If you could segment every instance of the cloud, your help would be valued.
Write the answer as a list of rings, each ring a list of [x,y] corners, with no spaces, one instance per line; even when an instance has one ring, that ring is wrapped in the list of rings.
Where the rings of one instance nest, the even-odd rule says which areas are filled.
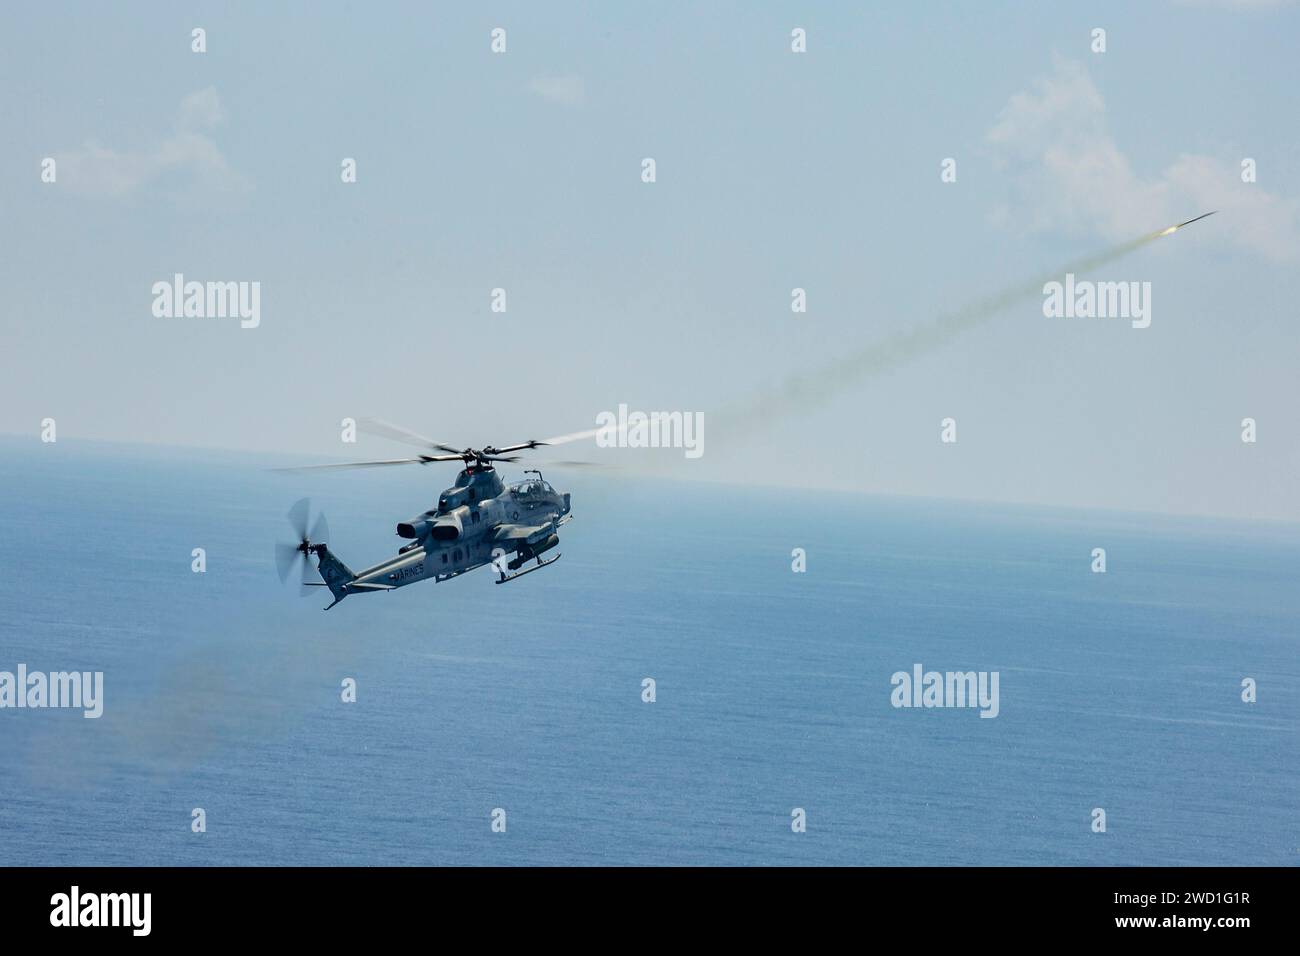
[[[545,100],[564,106],[575,107],[582,105],[585,101],[585,85],[582,77],[574,74],[564,76],[536,76],[530,82],[531,91]]]
[[[1300,258],[1300,203],[1241,181],[1240,160],[1182,153],[1155,178],[1141,177],[1120,149],[1108,127],[1104,99],[1080,64],[1056,57],[1052,74],[1035,81],[1030,90],[1013,95],[986,136],[997,164],[1008,171],[1015,183],[1014,202],[995,211],[994,220],[1034,231],[1061,230],[1121,241],[1211,210],[1220,210],[1214,231],[1235,244],[1278,261]]]
[[[225,190],[246,188],[246,182],[231,168],[210,134],[226,117],[216,89],[209,87],[186,96],[181,102],[171,131],[142,150],[123,150],[88,141],[81,148],[55,154],[60,181],[77,191],[87,195],[112,198],[128,195],[165,175],[178,173],[203,186]]]
[[[218,95],[214,87],[208,87],[189,95],[182,100],[177,121],[177,128],[194,130],[213,129],[226,119],[225,114]]]

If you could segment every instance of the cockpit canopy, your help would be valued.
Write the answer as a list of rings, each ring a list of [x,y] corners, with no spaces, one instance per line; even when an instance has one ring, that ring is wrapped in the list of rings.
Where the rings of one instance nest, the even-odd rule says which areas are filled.
[[[513,483],[509,488],[516,497],[527,498],[556,495],[554,490],[546,480],[539,478],[533,478]]]

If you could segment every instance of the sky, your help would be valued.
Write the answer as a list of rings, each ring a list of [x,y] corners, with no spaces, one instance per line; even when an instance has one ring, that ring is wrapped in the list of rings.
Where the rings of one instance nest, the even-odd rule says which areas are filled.
[[[294,4],[56,4],[7,9],[0,27],[0,283],[0,431],[40,440],[43,419],[54,418],[60,442],[88,439],[289,453],[329,460],[396,457],[410,450],[378,438],[342,443],[341,420],[377,415],[456,446],[506,443],[590,428],[603,410],[698,411],[705,419],[704,455],[691,461],[672,449],[634,458],[667,477],[1051,505],[1300,520],[1297,295],[1300,290],[1300,6],[1280,0],[1154,0],[1073,5],[1016,3]],[[1040,293],[1006,297],[995,316],[896,365],[848,377],[789,411],[758,401],[876,343],[1065,270],[1064,266],[1214,208],[1217,215],[1079,277],[1151,284],[1151,326],[1138,330],[1126,319],[1045,318]],[[155,316],[153,285],[179,272],[189,280],[260,282],[260,321]],[[756,407],[764,419],[731,435],[736,409]],[[1257,441],[1240,440],[1245,417],[1256,419]],[[794,288],[806,290],[807,312],[791,311]],[[806,31],[806,53],[791,52],[794,29]],[[945,418],[955,420],[957,442],[940,441]],[[506,312],[490,309],[495,288],[506,289]],[[356,160],[356,182],[341,181],[344,159]],[[206,52],[192,52],[194,28],[205,30]],[[491,50],[495,28],[505,29],[506,52]],[[956,159],[956,181],[941,180],[946,158]],[[644,158],[655,159],[655,182],[642,181]]]

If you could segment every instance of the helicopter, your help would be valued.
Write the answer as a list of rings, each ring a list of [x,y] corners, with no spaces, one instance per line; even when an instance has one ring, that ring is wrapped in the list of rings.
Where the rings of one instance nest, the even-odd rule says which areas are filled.
[[[287,513],[297,542],[276,544],[276,567],[282,584],[299,565],[303,595],[315,587],[327,587],[334,598],[327,611],[352,594],[387,592],[424,580],[445,581],[490,564],[498,571],[498,585],[552,564],[562,556],[541,557],[559,545],[558,529],[572,518],[570,494],[557,492],[536,468],[524,471],[525,479],[507,484],[500,478],[494,464],[520,461],[517,452],[589,438],[609,429],[599,428],[541,440],[531,440],[506,446],[458,449],[379,419],[362,419],[360,429],[424,449],[425,453],[409,458],[302,466],[274,470],[288,472],[365,468],[458,461],[463,464],[454,484],[440,493],[436,506],[396,525],[396,534],[407,541],[396,555],[355,573],[328,548],[328,524],[322,512],[310,526],[310,500],[302,498]],[[314,554],[321,582],[311,580],[310,558]],[[552,462],[561,466],[591,466],[591,461]],[[521,570],[528,561],[535,561],[534,566]]]

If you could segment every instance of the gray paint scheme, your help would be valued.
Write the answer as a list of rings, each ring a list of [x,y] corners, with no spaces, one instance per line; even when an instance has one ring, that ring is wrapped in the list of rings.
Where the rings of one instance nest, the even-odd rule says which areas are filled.
[[[310,544],[310,549],[317,557],[320,576],[335,598],[330,608],[350,594],[392,590],[424,580],[447,580],[496,561],[500,582],[511,579],[504,569],[517,570],[525,561],[535,558],[542,565],[540,555],[558,545],[558,528],[570,519],[570,496],[556,492],[539,474],[506,486],[492,465],[479,462],[462,469],[455,484],[440,495],[437,507],[398,525],[398,534],[412,539],[396,556],[354,573],[324,544]]]

